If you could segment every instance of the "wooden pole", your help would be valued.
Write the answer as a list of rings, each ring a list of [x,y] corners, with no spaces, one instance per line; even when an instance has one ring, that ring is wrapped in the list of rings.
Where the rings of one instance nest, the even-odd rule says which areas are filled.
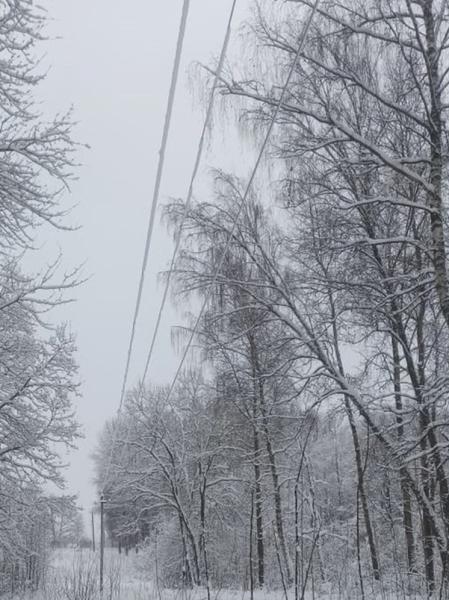
[[[91,519],[92,537],[92,549],[94,553],[96,551],[95,536],[95,529],[94,516],[94,512],[92,509],[91,514]]]
[[[105,543],[104,520],[104,509],[105,499],[102,493],[100,500],[100,593],[104,592],[103,591],[104,583],[104,548]]]

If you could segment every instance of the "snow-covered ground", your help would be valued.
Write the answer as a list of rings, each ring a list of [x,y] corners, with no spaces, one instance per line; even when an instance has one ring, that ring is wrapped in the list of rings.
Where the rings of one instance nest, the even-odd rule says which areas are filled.
[[[156,583],[145,578],[145,572],[141,565],[146,557],[136,556],[132,551],[128,556],[118,555],[116,551],[108,549],[105,555],[105,574],[103,596],[98,593],[98,569],[99,555],[89,551],[64,550],[55,554],[45,588],[35,593],[26,593],[16,597],[12,600],[208,600],[206,589],[184,590],[173,590],[161,589]],[[359,600],[360,594],[341,591],[307,593],[303,600]],[[250,600],[250,593],[237,590],[219,590],[211,592],[211,600]],[[294,600],[294,590],[289,590],[287,599],[282,591],[257,590],[253,600]],[[378,594],[372,590],[365,590],[365,600],[420,600],[420,598],[383,592]]]

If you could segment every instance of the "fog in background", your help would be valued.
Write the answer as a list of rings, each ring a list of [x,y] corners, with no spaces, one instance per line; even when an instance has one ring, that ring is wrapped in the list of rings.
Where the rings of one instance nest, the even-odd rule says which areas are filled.
[[[64,112],[73,105],[77,140],[89,144],[90,149],[80,148],[78,178],[73,184],[67,203],[77,204],[66,221],[81,228],[70,233],[45,230],[40,233],[40,249],[33,258],[37,267],[44,256],[54,256],[61,247],[66,269],[84,263],[83,274],[90,279],[75,291],[76,302],[58,309],[58,320],[68,321],[77,337],[82,388],[78,404],[78,415],[86,436],[68,459],[68,491],[79,494],[81,506],[89,512],[95,499],[91,454],[102,426],[117,410],[149,212],[182,1],[155,2],[151,0],[135,0],[125,3],[112,0],[42,0],[51,20],[46,32],[51,39],[44,44],[43,68],[50,70],[39,91],[45,110]],[[191,77],[193,61],[212,63],[220,51],[231,4],[230,0],[193,0],[161,194],[161,203],[174,196],[185,197],[190,177],[205,109],[198,101],[199,91],[193,93],[197,81]],[[129,382],[134,384],[143,366],[163,288],[156,275],[168,266],[172,245],[170,234],[158,218],[155,228],[133,362]],[[179,358],[170,342],[171,326],[183,323],[183,314],[168,306],[163,320],[150,374],[151,380],[158,383],[169,382]],[[223,136],[223,131],[218,129],[203,164],[200,189],[206,190],[208,167],[223,165],[237,172],[241,169],[241,142]],[[240,24],[247,3],[243,2],[234,24]],[[238,30],[233,40],[238,45]]]

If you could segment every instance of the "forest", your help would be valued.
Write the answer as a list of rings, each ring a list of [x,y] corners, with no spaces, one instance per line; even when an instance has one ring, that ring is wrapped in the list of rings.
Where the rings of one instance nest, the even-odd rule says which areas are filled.
[[[246,170],[246,176],[215,163],[209,170],[207,185],[194,187],[197,163],[187,196],[165,200],[160,224],[173,238],[175,251],[161,279],[186,325],[173,328],[173,354],[181,360],[173,380],[164,386],[148,375],[154,336],[144,374],[127,385],[118,412],[104,424],[93,458],[97,491],[104,501],[107,544],[124,556],[139,553],[140,577],[155,583],[149,598],[216,599],[222,594],[289,600],[449,599],[449,329],[448,214],[449,4],[444,0],[257,0],[242,25],[232,24],[235,0],[221,56],[205,65],[194,65],[193,94],[210,99],[198,154],[221,127],[237,131],[236,159]],[[38,93],[46,74],[39,61],[48,15],[31,0],[3,0],[0,11],[0,596],[42,600],[125,600],[122,593],[98,594],[95,568],[76,573],[51,595],[46,583],[60,548],[88,546],[77,498],[64,490],[66,454],[84,441],[76,410],[81,391],[75,335],[59,317],[85,280],[81,267],[69,267],[61,254],[40,262],[33,256],[47,230],[74,230],[66,195],[77,175],[80,144],[74,132],[75,118],[71,111],[50,116]],[[238,51],[226,55],[231,29],[238,29]]]
[[[298,0],[286,3],[258,1],[243,32],[245,51],[219,74],[220,114],[232,115],[243,137],[256,149],[266,150],[255,182],[214,167],[209,194],[171,201],[164,208],[165,224],[183,240],[170,276],[176,305],[190,308],[190,324],[174,333],[178,345],[191,338],[193,351],[175,386],[156,386],[146,379],[129,390],[122,412],[105,426],[96,457],[98,483],[105,489],[108,533],[117,545],[143,544],[157,557],[157,576],[163,587],[205,587],[209,598],[216,589],[278,590],[287,598],[323,597],[327,592],[343,598],[392,597],[449,597],[448,375],[449,287],[447,264],[447,124],[449,21],[448,3],[433,0]],[[209,67],[206,87],[217,73]],[[271,125],[270,139],[263,137]]]

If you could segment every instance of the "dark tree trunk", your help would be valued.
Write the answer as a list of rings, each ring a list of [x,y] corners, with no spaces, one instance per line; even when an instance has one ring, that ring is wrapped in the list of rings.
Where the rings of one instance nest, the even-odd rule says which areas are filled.
[[[254,522],[254,492],[252,489],[251,496],[250,524],[249,541],[249,562],[250,584],[250,600],[253,600],[254,596],[254,575],[253,552],[253,544]]]
[[[401,467],[399,471],[403,513],[403,523],[406,545],[407,557],[407,561],[409,572],[415,572],[416,568],[415,549],[412,514],[412,505],[411,494],[404,467]],[[401,392],[400,369],[400,361],[399,346],[396,338],[393,334],[392,339],[393,369],[393,378],[395,401],[397,430],[399,445],[403,439],[404,429],[402,412],[403,406]]]
[[[199,474],[202,479],[200,489],[200,529],[199,550],[203,557],[204,573],[203,582],[206,587],[207,595],[208,600],[210,600],[210,591],[209,570],[206,535],[206,482],[207,484],[206,476],[203,472],[201,461],[199,461]]]
[[[253,450],[254,472],[255,479],[254,490],[255,511],[256,533],[257,566],[258,578],[258,587],[263,588],[265,579],[265,568],[263,524],[262,498],[261,475],[261,453],[258,418],[259,418],[259,405],[256,364],[252,359],[251,369],[252,367],[253,387],[252,404]]]
[[[368,541],[374,578],[380,581],[380,569],[377,550],[370,515],[364,481],[364,471],[362,454],[356,424],[350,403],[345,397],[345,407],[349,422],[353,441],[356,463],[359,496],[361,504]]]
[[[260,450],[259,435],[256,424],[254,426],[254,463],[255,485],[255,511],[256,533],[256,541],[258,585],[261,589],[264,585],[264,580],[265,576],[264,569],[264,544],[263,525],[262,502],[261,476],[260,457]]]
[[[290,559],[287,548],[286,540],[284,531],[282,501],[277,464],[276,455],[273,448],[269,426],[269,421],[265,399],[265,393],[261,370],[256,346],[253,338],[249,335],[249,340],[251,351],[251,359],[253,363],[253,373],[255,377],[254,386],[255,391],[258,395],[259,403],[262,419],[262,423],[273,486],[273,493],[275,512],[275,523],[277,536],[284,565],[287,584],[290,585],[293,581],[291,570]]]
[[[433,209],[430,216],[433,258],[435,273],[435,285],[441,308],[442,313],[449,328],[449,286],[446,259],[446,253],[443,222],[442,181],[443,164],[442,155],[443,124],[442,119],[441,80],[439,70],[439,62],[441,54],[437,46],[437,40],[433,0],[426,0],[421,3],[426,40],[425,57],[428,69],[429,86],[431,111],[429,123],[430,133],[430,182],[432,190],[429,194],[429,205]]]
[[[192,571],[189,558],[188,548],[187,541],[185,535],[185,530],[183,520],[181,515],[179,515],[179,520],[181,537],[183,549],[183,559],[184,563],[182,569],[182,580],[183,586],[188,587],[193,587],[193,582]]]

